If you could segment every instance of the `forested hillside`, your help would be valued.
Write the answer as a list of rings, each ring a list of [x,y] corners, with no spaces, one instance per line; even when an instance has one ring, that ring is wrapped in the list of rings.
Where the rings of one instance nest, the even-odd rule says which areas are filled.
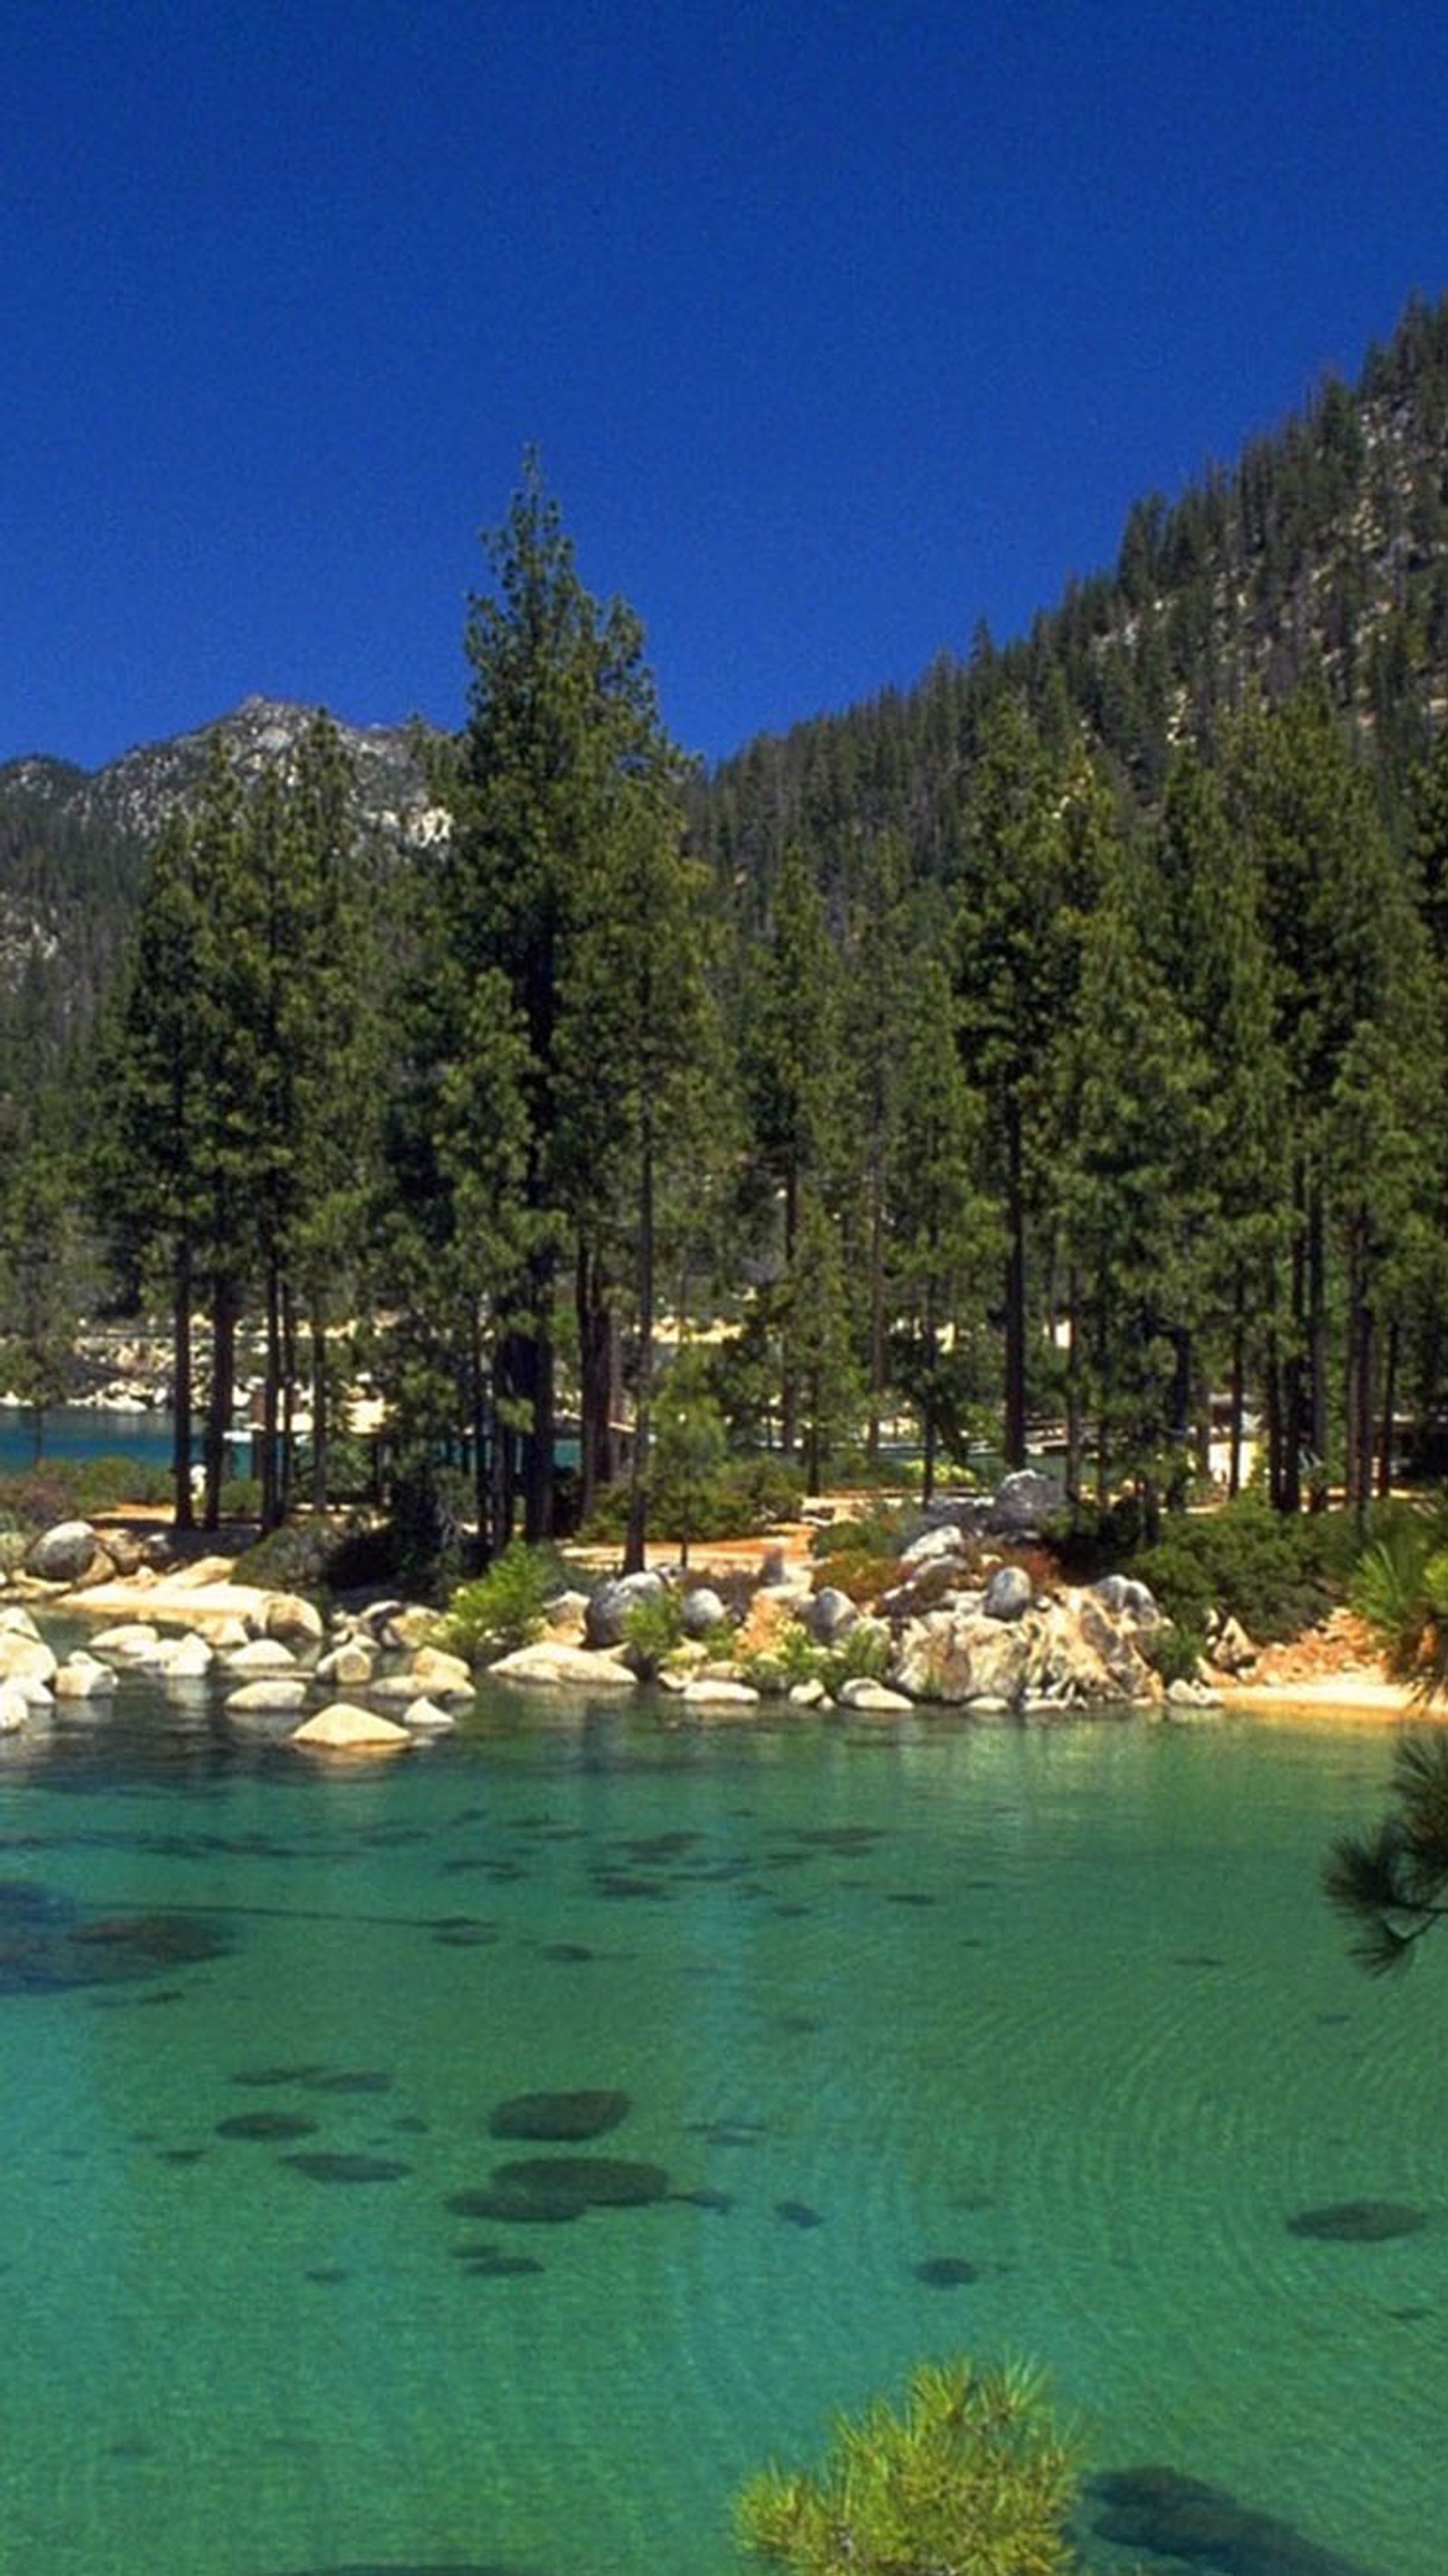
[[[185,1380],[193,1311],[212,1409],[211,1513],[236,1353],[248,1335],[265,1390],[266,1516],[287,1510],[302,1390],[314,1414],[313,1489],[322,1496],[335,1376],[365,1360],[389,1404],[396,1454],[432,1483],[454,1463],[486,1543],[616,1505],[630,1548],[720,1452],[773,1451],[813,1481],[907,1433],[929,1484],[988,1455],[1016,1463],[1048,1425],[1072,1492],[1106,1501],[1130,1488],[1149,1519],[1205,1481],[1214,1417],[1224,1481],[1242,1480],[1255,1428],[1266,1489],[1285,1510],[1343,1483],[1355,1499],[1437,1454],[1448,1332],[1448,1156],[1440,1139],[1448,932],[1448,308],[1413,307],[1361,377],[1178,498],[1133,510],[1115,572],[1076,585],[1021,641],[937,662],[914,690],[754,743],[710,779],[692,775],[663,730],[636,619],[585,591],[557,508],[529,464],[468,626],[469,717],[455,742],[408,750],[380,799],[355,736],[254,703],[178,769],[151,755],[162,791],[109,874],[97,856],[94,784],[34,761],[0,774],[9,839],[7,1008],[33,1013],[5,1214],[10,1381],[59,1384],[55,1319],[81,1297],[68,1245],[90,1248],[94,1288],[169,1308]],[[134,886],[141,906],[119,981],[101,994]],[[59,1089],[32,1084],[97,1019]],[[579,1462],[560,1478],[556,1433],[567,1425]]]

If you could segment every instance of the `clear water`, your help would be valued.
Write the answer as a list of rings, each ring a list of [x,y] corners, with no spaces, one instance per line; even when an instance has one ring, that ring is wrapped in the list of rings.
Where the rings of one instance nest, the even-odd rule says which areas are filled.
[[[1102,2468],[1169,2464],[1283,2526],[1195,2567],[1438,2576],[1448,2561],[1448,2458],[1440,2403],[1448,2341],[1448,1947],[1389,1988],[1362,1979],[1315,1891],[1325,1839],[1379,1809],[1391,1750],[1384,1736],[1088,1725],[1052,1733],[931,1725],[679,1730],[664,1709],[618,1715],[487,1696],[466,1736],[369,1772],[339,1772],[126,1683],[114,1716],[57,1723],[48,1753],[0,1744],[0,2294],[5,2322],[0,2564],[49,2576],[281,2576],[304,2569],[489,2567],[577,2576],[726,2576],[731,2493],[765,2458],[815,2455],[832,2411],[895,2387],[921,2354],[1037,2355]],[[677,2197],[547,2225],[458,2217],[446,2204],[508,2156],[549,2154],[488,2136],[491,2109],[526,2090],[623,2088],[630,2114],[590,2151],[663,2165]],[[1294,2211],[1368,2199],[1423,2211],[1423,2232],[1376,2243],[1318,2241],[1287,2229]],[[321,2151],[406,2169],[371,2180],[322,2180],[287,2157]],[[293,2139],[220,2135],[221,2124],[264,2112],[316,2123]],[[1088,2535],[1095,2567],[1180,2565]],[[477,2271],[458,2251],[482,2243],[538,2269]],[[945,2259],[973,2275],[932,2286],[916,2267]]]
[[[135,1413],[60,1406],[47,1409],[39,1423],[43,1459],[83,1459],[100,1455],[124,1457],[132,1462],[165,1469],[171,1464],[175,1417],[165,1412]],[[36,1418],[29,1407],[0,1406],[0,1475],[23,1473],[32,1467],[36,1453]]]

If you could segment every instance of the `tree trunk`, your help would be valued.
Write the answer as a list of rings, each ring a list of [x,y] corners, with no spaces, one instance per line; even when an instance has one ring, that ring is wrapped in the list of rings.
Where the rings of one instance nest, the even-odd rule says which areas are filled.
[[[878,1168],[872,1172],[869,1267],[870,1286],[869,1385],[866,1456],[871,1477],[878,1469],[880,1449],[880,1425],[885,1379],[885,1306],[883,1196]]]
[[[282,1300],[282,1389],[280,1443],[278,1466],[278,1497],[281,1519],[290,1519],[295,1500],[296,1400],[298,1379],[296,1311],[290,1287],[284,1280]]]
[[[523,1439],[524,1537],[532,1545],[553,1535],[554,1457],[556,1412],[555,1363],[552,1323],[554,1271],[552,1254],[543,1253],[530,1262],[529,1297],[532,1330],[518,1344],[522,1365],[518,1389],[529,1405],[531,1418]]]
[[[1004,1460],[1008,1470],[1022,1469],[1026,1456],[1026,1271],[1023,1144],[1020,1111],[1013,1099],[1006,1106],[1007,1174],[1006,1213],[1007,1245],[1004,1274]]]
[[[610,1302],[601,1258],[580,1236],[575,1269],[575,1300],[579,1353],[580,1401],[580,1516],[586,1520],[594,1511],[600,1489],[611,1481],[616,1469],[616,1438],[611,1426],[616,1399],[617,1322]]]
[[[1316,1512],[1326,1508],[1328,1496],[1329,1458],[1328,1355],[1324,1202],[1321,1181],[1314,1179],[1308,1197],[1308,1404],[1307,1421],[1312,1464],[1310,1470],[1310,1508]]]
[[[482,1306],[475,1297],[469,1306],[469,1385],[474,1511],[477,1524],[479,1560],[485,1568],[492,1559],[490,1452],[488,1429],[488,1369],[482,1326]]]
[[[1245,1406],[1245,1311],[1246,1289],[1243,1267],[1240,1263],[1235,1267],[1234,1282],[1230,1374],[1228,1470],[1228,1498],[1235,1499],[1241,1491]]]
[[[655,1275],[654,1142],[651,1092],[645,1083],[640,1168],[638,1313],[639,1357],[635,1399],[635,1423],[627,1536],[624,1563],[625,1573],[639,1572],[645,1567],[652,1408]]]
[[[928,1506],[934,1495],[938,1437],[937,1426],[937,1380],[939,1357],[933,1266],[927,1281],[924,1332],[926,1360],[923,1391],[922,1414],[923,1457],[922,1502]]]
[[[1394,1427],[1400,1347],[1400,1326],[1395,1316],[1388,1326],[1384,1359],[1380,1442],[1377,1476],[1377,1493],[1380,1500],[1390,1499],[1393,1485]]]
[[[212,1282],[212,1374],[205,1433],[205,1473],[203,1525],[210,1532],[218,1527],[221,1514],[221,1490],[225,1477],[234,1403],[234,1366],[237,1290],[231,1278],[219,1275]]]
[[[795,1338],[791,1307],[794,1290],[794,1272],[798,1225],[798,1175],[792,1168],[786,1175],[784,1191],[784,1254],[785,1324],[781,1371],[780,1446],[786,1457],[793,1458],[796,1453],[798,1434],[798,1389],[794,1355]]]
[[[279,1407],[281,1371],[281,1293],[278,1266],[274,1256],[268,1259],[266,1277],[266,1343],[263,1396],[260,1527],[263,1535],[277,1526],[280,1518],[278,1465]]]
[[[183,1233],[176,1245],[173,1275],[173,1300],[174,1375],[173,1386],[174,1422],[172,1465],[173,1487],[173,1526],[177,1531],[189,1532],[195,1525],[191,1478],[191,1451],[193,1402],[191,1316],[192,1292],[192,1261],[190,1239]]]
[[[310,1357],[310,1394],[312,1421],[311,1501],[314,1512],[325,1512],[328,1496],[328,1452],[330,1425],[327,1374],[327,1355],[325,1323],[319,1301],[313,1300],[309,1321]]]
[[[1080,1350],[1080,1327],[1079,1306],[1081,1289],[1079,1269],[1074,1261],[1068,1267],[1067,1285],[1068,1333],[1066,1388],[1066,1440],[1065,1481],[1068,1501],[1075,1507],[1081,1502],[1083,1415]]]

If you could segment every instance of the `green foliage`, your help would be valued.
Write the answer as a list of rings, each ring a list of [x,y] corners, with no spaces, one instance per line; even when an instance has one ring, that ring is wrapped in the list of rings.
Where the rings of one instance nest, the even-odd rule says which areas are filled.
[[[624,1641],[635,1669],[645,1678],[652,1677],[684,1638],[683,1594],[667,1586],[662,1592],[633,1601],[623,1620]]]
[[[822,1652],[817,1669],[827,1691],[834,1697],[845,1682],[855,1679],[885,1680],[893,1644],[888,1631],[868,1620],[861,1620],[851,1627],[838,1644]]]
[[[1405,1965],[1419,1939],[1448,1916],[1448,1737],[1437,1735],[1404,1738],[1395,1749],[1393,1777],[1395,1808],[1382,1823],[1364,1835],[1341,1835],[1332,1846],[1322,1873],[1326,1898],[1356,1929],[1355,1955],[1370,1974],[1382,1974]]]
[[[823,1653],[799,1619],[787,1620],[767,1647],[758,1649],[743,1658],[740,1667],[744,1679],[765,1693],[785,1692],[798,1685],[822,1678]]]
[[[164,1469],[106,1454],[91,1459],[44,1457],[30,1469],[0,1479],[0,1512],[25,1529],[34,1530],[67,1518],[95,1516],[117,1508],[120,1504],[161,1505],[169,1499],[170,1478]]]
[[[1346,1583],[1345,1544],[1351,1544],[1351,1520],[1347,1514],[1280,1515],[1253,1493],[1216,1512],[1168,1517],[1157,1545],[1139,1550],[1128,1559],[1127,1570],[1148,1584],[1165,1614],[1186,1628],[1202,1629],[1212,1607],[1238,1619],[1249,1635],[1260,1642],[1284,1639],[1319,1621],[1342,1595]]]
[[[545,1603],[559,1588],[559,1558],[551,1546],[531,1546],[516,1540],[507,1545],[482,1576],[454,1590],[439,1630],[439,1643],[472,1660],[513,1650],[532,1642],[543,1628]]]
[[[688,1482],[683,1495],[672,1484],[656,1483],[650,1503],[650,1524],[660,1538],[708,1541],[759,1535],[796,1516],[804,1497],[804,1479],[799,1471],[776,1453],[762,1453],[728,1459],[708,1481]],[[629,1505],[626,1489],[619,1486],[602,1495],[581,1536],[589,1543],[600,1544],[622,1537]]]
[[[121,1454],[108,1453],[64,1463],[73,1471],[76,1509],[86,1516],[125,1505],[158,1506],[168,1501],[171,1488],[170,1472],[147,1461],[130,1459]]]
[[[875,1544],[867,1540],[864,1544],[838,1546],[817,1563],[812,1579],[812,1589],[817,1592],[829,1588],[840,1590],[857,1605],[872,1604],[901,1581],[903,1573],[897,1550],[885,1539]]]
[[[1143,1641],[1147,1661],[1168,1687],[1176,1680],[1191,1682],[1197,1680],[1200,1663],[1206,1651],[1205,1630],[1169,1617],[1161,1621]]]
[[[818,1559],[859,1552],[893,1560],[898,1557],[911,1515],[899,1506],[878,1499],[861,1511],[823,1524],[814,1531],[811,1541],[811,1554]]]
[[[1442,1696],[1448,1685],[1448,1506],[1441,1502],[1432,1510],[1398,1512],[1380,1528],[1354,1568],[1350,1594],[1352,1605],[1376,1632],[1395,1677],[1409,1682],[1424,1701]]]
[[[962,2359],[945,2365],[923,2363],[912,2373],[902,2414],[879,2399],[857,2418],[839,2418],[831,2448],[819,2473],[771,2470],[752,2481],[739,2499],[736,2515],[740,2538],[751,2554],[805,2576],[1063,2576],[1079,2564],[1066,2530],[1079,2483],[1074,2446],[1052,2421],[1038,2373],[1021,2365],[985,2371]]]
[[[336,1516],[315,1515],[273,1529],[240,1554],[236,1561],[237,1579],[271,1588],[322,1598],[366,1585],[380,1585],[392,1579],[387,1533],[361,1517],[351,1514]]]

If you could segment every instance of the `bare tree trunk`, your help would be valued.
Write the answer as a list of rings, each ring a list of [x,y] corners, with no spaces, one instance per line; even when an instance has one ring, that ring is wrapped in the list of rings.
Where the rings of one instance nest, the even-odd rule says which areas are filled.
[[[172,1461],[173,1491],[173,1527],[179,1531],[191,1531],[195,1525],[191,1478],[193,1387],[191,1315],[192,1295],[192,1258],[190,1238],[183,1232],[176,1245],[173,1279],[174,1374],[173,1379],[174,1427]]]
[[[1007,1192],[1006,1215],[1007,1243],[1004,1274],[1004,1459],[1008,1470],[1024,1467],[1026,1454],[1026,1271],[1023,1143],[1019,1110],[1013,1101],[1007,1104]]]
[[[205,1438],[205,1470],[203,1525],[210,1532],[218,1527],[221,1514],[221,1492],[226,1470],[234,1404],[237,1289],[230,1277],[217,1276],[212,1283],[212,1372]]]
[[[1384,1362],[1380,1442],[1377,1476],[1377,1493],[1380,1500],[1389,1500],[1393,1489],[1394,1429],[1400,1349],[1400,1331],[1398,1319],[1394,1317],[1388,1327]]]
[[[628,1523],[624,1563],[624,1572],[639,1572],[645,1567],[652,1416],[655,1279],[654,1142],[651,1094],[645,1084],[640,1169],[638,1323],[640,1349],[635,1398],[635,1422]]]

